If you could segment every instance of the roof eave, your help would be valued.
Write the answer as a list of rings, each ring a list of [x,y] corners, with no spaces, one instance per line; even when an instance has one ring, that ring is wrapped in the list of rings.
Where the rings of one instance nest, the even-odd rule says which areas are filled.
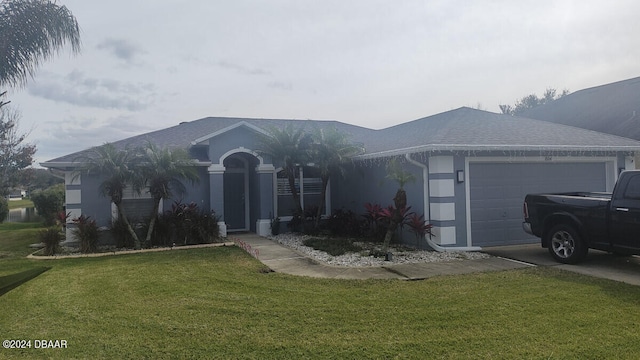
[[[352,158],[355,160],[362,160],[389,157],[422,152],[443,151],[558,151],[581,152],[600,152],[604,151],[611,152],[640,152],[640,146],[614,146],[592,145],[585,146],[571,145],[471,145],[448,144],[440,144],[436,145],[424,145],[383,151],[367,154],[359,155]]]

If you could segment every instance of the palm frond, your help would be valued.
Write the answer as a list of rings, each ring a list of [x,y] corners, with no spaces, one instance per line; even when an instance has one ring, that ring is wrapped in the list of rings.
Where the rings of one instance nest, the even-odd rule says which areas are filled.
[[[0,3],[0,85],[11,85],[16,86],[23,85],[29,77],[33,76],[41,62],[49,59],[67,45],[71,46],[71,52],[75,54],[80,51],[80,30],[77,21],[73,15],[65,6],[61,6],[52,1],[44,0],[5,0]]]

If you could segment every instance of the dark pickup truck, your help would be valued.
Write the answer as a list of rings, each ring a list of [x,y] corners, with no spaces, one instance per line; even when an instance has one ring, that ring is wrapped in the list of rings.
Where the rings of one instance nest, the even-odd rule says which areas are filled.
[[[587,193],[583,192],[554,194],[530,194],[525,197],[523,229],[528,233],[541,238],[542,247],[548,248],[551,255],[557,260],[563,263],[573,264],[583,260],[587,254],[589,248],[625,255],[640,254],[640,170],[622,171],[612,193]]]

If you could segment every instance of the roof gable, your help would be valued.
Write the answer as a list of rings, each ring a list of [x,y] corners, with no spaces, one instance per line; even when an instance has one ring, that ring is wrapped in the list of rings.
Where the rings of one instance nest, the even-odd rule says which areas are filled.
[[[263,129],[249,123],[245,121],[241,121],[237,123],[216,131],[212,133],[196,139],[190,143],[193,145],[207,145],[209,140],[232,130],[241,127],[245,127],[251,130],[261,134],[268,135],[268,132]]]

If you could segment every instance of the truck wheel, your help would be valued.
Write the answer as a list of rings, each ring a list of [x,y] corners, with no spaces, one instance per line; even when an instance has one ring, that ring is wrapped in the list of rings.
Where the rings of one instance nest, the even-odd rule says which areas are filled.
[[[557,261],[568,264],[574,264],[580,262],[587,254],[588,248],[574,228],[568,225],[561,224],[553,227],[548,233],[549,252]]]

